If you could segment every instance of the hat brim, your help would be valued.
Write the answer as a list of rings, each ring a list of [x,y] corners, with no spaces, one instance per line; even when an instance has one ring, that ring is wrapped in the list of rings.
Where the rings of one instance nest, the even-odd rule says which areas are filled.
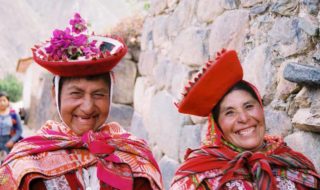
[[[211,112],[214,107],[229,89],[235,84],[243,78],[243,71],[239,60],[235,51],[231,50],[226,52],[222,54],[220,58],[210,65],[207,69],[191,88],[178,105],[178,111],[182,113],[190,114],[200,116],[208,116]]]
[[[75,77],[95,75],[105,73],[111,71],[113,67],[117,65],[120,61],[127,51],[127,46],[120,41],[118,41],[121,45],[114,54],[106,57],[83,60],[53,61],[49,61],[41,58],[37,53],[37,49],[33,49],[33,58],[35,62],[46,69],[53,74],[66,77]],[[103,37],[98,37],[99,40]]]

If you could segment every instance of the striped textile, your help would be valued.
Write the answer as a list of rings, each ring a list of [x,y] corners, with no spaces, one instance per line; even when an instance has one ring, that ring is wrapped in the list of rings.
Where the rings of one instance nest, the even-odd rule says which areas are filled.
[[[256,185],[259,190],[273,190],[277,189],[275,180],[276,176],[284,177],[292,181],[305,189],[320,189],[320,175],[317,174],[313,165],[303,154],[294,151],[285,144],[282,139],[278,137],[265,136],[266,145],[262,151],[257,152],[243,151],[239,152],[227,143],[223,143],[219,145],[205,145],[198,149],[192,150],[189,149],[184,162],[177,171],[173,180],[173,184],[186,177],[193,178],[195,174],[203,173],[209,170],[217,169],[217,177],[220,177],[218,189],[222,188],[227,183],[234,180],[246,180],[251,181]],[[201,181],[194,181],[200,186]]]
[[[27,138],[16,144],[12,151],[3,164],[0,169],[0,190],[5,189],[16,189],[20,186],[24,177],[36,172],[48,176],[58,176],[70,171],[76,170],[83,167],[87,167],[93,165],[97,165],[97,173],[99,180],[112,187],[118,189],[131,190],[133,186],[133,181],[134,177],[144,177],[149,180],[153,189],[162,189],[162,181],[160,171],[158,166],[145,142],[129,134],[116,123],[111,123],[103,125],[98,132],[89,131],[82,136],[76,136],[69,128],[62,124],[52,121],[48,121],[40,130],[37,135]]]

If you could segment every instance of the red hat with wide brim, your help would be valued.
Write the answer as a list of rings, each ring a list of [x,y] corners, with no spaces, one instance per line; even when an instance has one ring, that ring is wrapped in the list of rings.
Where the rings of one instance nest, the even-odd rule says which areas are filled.
[[[243,78],[243,71],[239,60],[237,54],[234,50],[227,51],[222,49],[222,52],[218,53],[215,62],[209,61],[199,74],[189,82],[188,86],[184,89],[187,91],[183,94],[183,98],[180,102],[176,103],[179,112],[193,115],[202,116],[208,116],[211,112],[214,107],[229,89],[235,84]]]
[[[48,60],[44,52],[45,52],[44,48],[48,45],[44,44],[40,46],[36,46],[32,49],[33,53],[33,58],[38,64],[46,69],[53,74],[66,77],[77,77],[95,75],[105,73],[111,71],[113,67],[117,65],[127,52],[127,47],[120,37],[111,36],[113,37],[95,36],[91,36],[89,40],[96,40],[98,44],[108,44],[107,47],[113,47],[109,51],[108,55],[101,54],[99,57],[78,59],[79,60],[58,60],[56,61],[52,60]]]

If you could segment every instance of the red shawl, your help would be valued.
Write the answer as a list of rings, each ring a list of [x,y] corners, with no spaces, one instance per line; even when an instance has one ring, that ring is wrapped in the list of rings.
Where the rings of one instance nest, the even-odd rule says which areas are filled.
[[[116,123],[111,123],[103,125],[98,132],[89,131],[82,136],[77,136],[67,127],[61,124],[49,120],[36,136],[26,138],[15,145],[12,151],[5,161],[0,169],[0,190],[5,189],[16,189],[20,186],[22,181],[28,174],[36,172],[48,176],[58,176],[73,170],[95,164],[97,165],[97,175],[100,180],[112,187],[119,189],[126,189],[131,190],[133,186],[133,177],[144,177],[149,179],[151,186],[156,189],[161,189],[162,185],[160,171],[156,162],[153,157],[151,152],[145,142],[134,137],[127,133]]]
[[[320,189],[320,176],[317,174],[313,165],[303,154],[294,151],[283,142],[281,138],[266,136],[265,140],[266,144],[263,150],[259,152],[241,151],[240,152],[234,149],[229,145],[221,143],[220,145],[205,145],[198,149],[192,150],[188,150],[184,164],[177,170],[173,183],[177,182],[184,177],[214,169],[218,169],[221,171],[220,176],[222,176],[219,187],[223,187],[228,182],[234,180],[253,180],[257,185],[259,190],[277,190],[275,176],[282,176],[294,182],[305,189],[313,188],[316,189]]]

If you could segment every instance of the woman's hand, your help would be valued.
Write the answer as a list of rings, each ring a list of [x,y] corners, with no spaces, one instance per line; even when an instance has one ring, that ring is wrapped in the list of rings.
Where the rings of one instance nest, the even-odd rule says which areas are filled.
[[[10,140],[4,145],[8,148],[12,148],[14,144],[14,142]]]

